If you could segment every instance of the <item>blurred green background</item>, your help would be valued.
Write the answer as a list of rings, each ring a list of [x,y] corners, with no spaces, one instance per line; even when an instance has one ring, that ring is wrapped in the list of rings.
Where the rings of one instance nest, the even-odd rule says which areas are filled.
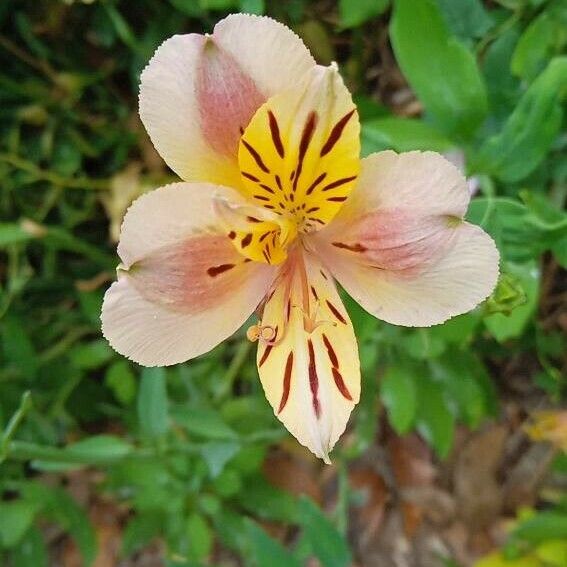
[[[153,0],[1,0],[0,13],[0,563],[19,567],[51,565],[284,566],[400,566],[567,567],[567,450],[565,333],[567,329],[567,134],[564,103],[567,93],[567,1],[561,0]],[[468,216],[495,237],[502,256],[502,277],[492,297],[472,312],[430,329],[403,329],[379,322],[347,302],[359,339],[363,373],[362,398],[328,468],[301,449],[272,414],[258,380],[252,350],[242,331],[204,357],[169,369],[144,369],[115,354],[101,336],[99,314],[103,293],[114,277],[115,245],[123,212],[137,195],[175,179],[153,149],[137,117],[138,76],[158,45],[173,33],[210,32],[218,19],[233,11],[268,14],[294,28],[323,65],[336,60],[357,101],[362,121],[363,151],[429,149],[446,153],[464,166],[475,194]]]

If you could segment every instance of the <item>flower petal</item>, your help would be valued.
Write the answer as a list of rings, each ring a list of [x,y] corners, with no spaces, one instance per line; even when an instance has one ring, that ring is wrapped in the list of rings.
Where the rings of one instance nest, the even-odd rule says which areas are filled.
[[[218,225],[213,206],[214,192],[226,198],[241,199],[234,191],[209,185],[179,183],[164,187],[138,198],[125,215],[118,251],[123,262],[118,271],[118,279],[106,293],[102,311],[103,334],[117,351],[139,363],[148,366],[175,364],[205,353],[234,332],[244,323],[269,289],[274,273],[272,267],[248,261],[239,254],[224,231]]]
[[[455,167],[438,154],[413,152],[398,155],[393,152],[385,152],[367,157],[363,162],[360,181],[333,223],[314,237],[315,246],[328,267],[348,293],[373,315],[390,323],[409,326],[431,326],[472,309],[490,294],[497,281],[499,254],[492,239],[481,229],[462,221],[469,199],[465,180]]]
[[[306,258],[305,271],[298,265],[296,256],[286,264],[288,271],[284,273],[274,293],[266,303],[261,323],[261,332],[272,331],[271,340],[259,343],[257,360],[260,378],[266,395],[276,415],[296,438],[316,455],[329,463],[329,453],[344,430],[350,414],[360,395],[360,373],[357,344],[352,325],[330,276],[314,258]]]
[[[353,101],[335,65],[328,67],[317,66],[306,74],[303,81],[269,99],[255,114],[242,136],[239,147],[239,163],[246,192],[257,205],[297,218],[300,230],[307,232],[318,230],[335,216],[355,184],[360,168],[359,120]]]
[[[307,49],[298,37],[285,26],[268,18],[243,15],[233,15],[218,23],[212,35],[204,36],[196,34],[178,35],[166,40],[158,49],[142,74],[140,88],[140,116],[156,148],[171,168],[183,179],[193,181],[205,181],[237,187],[240,181],[236,157],[238,142],[241,133],[258,107],[268,98],[286,86],[297,81],[315,63]],[[277,73],[273,67],[273,60],[278,60]]]

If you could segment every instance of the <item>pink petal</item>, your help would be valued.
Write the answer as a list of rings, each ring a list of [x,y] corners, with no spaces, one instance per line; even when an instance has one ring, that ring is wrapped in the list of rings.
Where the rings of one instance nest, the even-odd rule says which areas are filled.
[[[195,34],[173,36],[161,45],[142,74],[140,89],[140,116],[156,148],[171,168],[183,179],[193,181],[206,181],[236,187],[241,183],[236,159],[237,145],[241,128],[245,128],[255,111],[266,99],[285,87],[298,81],[314,62],[301,40],[288,28],[268,18],[235,14],[218,23],[213,34],[207,37]]]
[[[139,363],[148,366],[167,365],[185,361],[208,351],[237,330],[251,314],[268,290],[274,275],[272,267],[247,261],[234,249],[224,230],[218,226],[212,203],[216,192],[226,198],[234,193],[229,190],[206,185],[196,186],[180,183],[160,188],[139,198],[130,208],[124,220],[119,250],[123,263],[117,280],[106,293],[102,312],[103,334],[117,351]]]
[[[438,154],[413,152],[398,155],[393,152],[384,152],[365,158],[359,183],[333,222],[314,237],[315,246],[333,274],[350,295],[372,314],[391,323],[409,326],[428,326],[440,323],[451,317],[471,310],[490,294],[497,281],[499,256],[493,240],[481,229],[462,221],[469,199],[465,180],[456,168]]]

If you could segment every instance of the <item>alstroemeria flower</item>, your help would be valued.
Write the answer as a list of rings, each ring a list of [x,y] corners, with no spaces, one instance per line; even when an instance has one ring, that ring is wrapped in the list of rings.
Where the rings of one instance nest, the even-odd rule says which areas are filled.
[[[359,360],[353,327],[335,286],[335,279],[368,311],[387,322],[410,326],[430,326],[472,309],[492,291],[498,275],[498,254],[492,240],[482,230],[463,221],[469,200],[465,178],[444,157],[431,152],[379,153],[360,160],[358,113],[335,65],[318,67],[299,38],[284,26],[266,17],[232,15],[218,23],[212,35],[177,35],[161,45],[143,73],[140,91],[140,114],[154,144],[170,167],[185,181],[162,187],[137,199],[125,215],[118,251],[121,261],[117,280],[105,295],[102,316],[104,334],[116,350],[144,366],[171,365],[201,355],[235,332],[255,310],[259,321],[248,330],[248,338],[258,341],[257,365],[264,392],[278,417],[299,441],[324,460],[343,431],[360,392]]]

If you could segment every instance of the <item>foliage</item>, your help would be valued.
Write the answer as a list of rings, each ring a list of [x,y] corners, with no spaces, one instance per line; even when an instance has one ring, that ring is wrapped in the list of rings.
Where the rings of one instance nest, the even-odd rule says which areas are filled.
[[[131,555],[159,536],[165,540],[170,565],[207,565],[215,540],[242,558],[247,565],[299,565],[313,555],[326,567],[348,565],[352,556],[338,527],[346,524],[340,508],[332,522],[315,504],[273,487],[264,477],[262,464],[270,447],[287,436],[265,401],[244,333],[192,363],[166,369],[142,369],[115,354],[100,336],[99,314],[104,288],[112,278],[116,257],[108,226],[118,224],[130,198],[175,178],[157,160],[135,115],[138,74],[161,41],[175,33],[208,31],[228,10],[267,13],[295,27],[316,54],[338,61],[360,104],[364,151],[427,149],[458,152],[480,188],[468,216],[494,236],[502,255],[500,284],[491,299],[472,312],[430,329],[402,329],[378,322],[346,300],[359,337],[363,371],[362,401],[353,414],[353,438],[334,452],[338,466],[363,454],[374,441],[382,404],[392,427],[401,435],[416,429],[443,459],[451,452],[457,423],[474,428],[498,414],[503,362],[511,358],[536,360],[537,373],[530,377],[552,402],[560,405],[566,390],[560,364],[566,338],[537,316],[550,286],[542,279],[551,267],[567,268],[567,141],[564,111],[567,82],[566,33],[567,9],[563,0],[509,0],[485,4],[478,0],[369,1],[341,0],[333,10],[314,0],[161,0],[117,1],[4,0],[0,5],[0,218],[0,312],[1,322],[0,405],[0,553],[19,567],[47,565],[48,551],[38,526],[48,519],[73,536],[87,565],[96,556],[96,538],[86,513],[61,486],[47,488],[42,476],[94,467],[106,472],[102,492],[132,510],[123,541],[123,555]],[[380,87],[364,70],[379,60],[378,25],[388,30],[396,61],[423,108],[423,115],[400,116],[399,109],[375,100]],[[511,537],[515,546],[527,541],[540,555],[543,543],[534,534],[565,527],[565,512],[557,509],[519,523]],[[288,550],[260,527],[262,520],[298,526],[301,536]]]

